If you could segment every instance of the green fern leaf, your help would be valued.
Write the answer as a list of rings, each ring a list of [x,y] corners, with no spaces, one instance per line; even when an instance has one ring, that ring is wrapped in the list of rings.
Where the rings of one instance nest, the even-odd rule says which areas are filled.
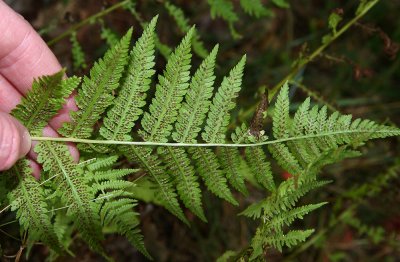
[[[70,37],[70,41],[72,44],[72,49],[71,49],[73,64],[73,68],[75,71],[81,69],[85,69],[87,66],[85,60],[85,55],[79,42],[78,43],[76,32],[73,32]]]
[[[98,199],[102,199],[101,203],[98,204],[101,206],[99,213],[103,225],[106,226],[116,225],[117,229],[117,233],[126,236],[129,242],[149,259],[152,259],[145,247],[143,241],[143,237],[138,228],[139,222],[138,215],[134,210],[138,202],[133,198],[133,194],[129,192],[129,188],[136,186],[133,182],[122,180],[124,176],[135,172],[135,170],[129,169],[110,169],[117,158],[115,155],[110,157],[102,158],[84,167],[90,172],[85,174],[90,176],[95,183],[92,186]]]
[[[220,162],[223,169],[226,173],[226,176],[229,182],[233,187],[247,197],[248,193],[247,188],[246,189],[243,173],[244,172],[243,167],[242,159],[237,148],[222,148],[220,156]]]
[[[80,79],[76,77],[72,77],[62,81],[62,78],[66,72],[63,70],[53,75],[41,77],[33,82],[32,91],[28,93],[26,97],[23,98],[21,103],[10,113],[15,117],[28,129],[31,135],[42,135],[42,131],[52,117],[55,116],[65,102],[65,98],[69,96],[79,83]]]
[[[251,170],[252,171],[257,182],[265,188],[271,191],[277,190],[274,182],[270,164],[262,148],[258,147],[252,147],[250,148],[246,148],[245,151],[247,162]]]
[[[192,154],[192,158],[196,161],[197,171],[210,191],[219,197],[226,200],[234,205],[238,205],[238,202],[234,198],[227,185],[227,182],[220,167],[217,157],[211,149],[205,148],[189,148],[189,152]]]
[[[112,29],[105,26],[104,21],[100,20],[103,22],[101,22],[102,26],[101,27],[101,31],[100,35],[101,39],[105,40],[108,46],[111,47],[115,46],[119,41],[119,37],[116,32],[112,30]]]
[[[176,23],[179,29],[182,33],[187,33],[190,29],[191,28],[189,24],[190,24],[189,19],[186,18],[184,13],[182,9],[174,5],[167,1],[164,5],[168,12],[170,16],[172,16]],[[203,43],[200,39],[199,34],[195,30],[194,35],[192,41],[193,51],[198,55],[203,58],[204,58],[208,55],[208,51],[205,48]]]
[[[240,0],[240,4],[245,12],[250,15],[258,18],[264,16],[272,16],[273,14],[270,10],[265,7],[260,0]]]
[[[59,131],[59,133],[65,136],[71,137],[86,138],[90,137],[95,123],[100,119],[101,115],[109,105],[110,106],[113,100],[112,91],[118,87],[118,82],[122,74],[124,67],[127,62],[127,54],[132,32],[130,29],[127,34],[121,39],[121,41],[105,54],[104,58],[99,60],[93,67],[90,72],[90,78],[84,77],[82,87],[75,99],[80,110],[71,113],[71,117],[72,121],[64,124],[64,125]]]
[[[275,106],[273,116],[273,134],[276,139],[288,138],[289,136],[290,125],[289,108],[289,101],[288,97],[289,87],[287,81],[282,88],[278,96]],[[301,167],[296,158],[289,149],[284,143],[278,143],[269,146],[269,149],[273,156],[283,168],[293,175],[298,176],[301,172]]]
[[[211,15],[212,19],[219,17],[226,21],[228,23],[231,34],[233,38],[237,39],[241,38],[241,35],[237,33],[234,27],[234,23],[240,19],[238,17],[234,10],[234,7],[232,2],[228,0],[208,0],[211,10]]]
[[[161,163],[157,156],[152,154],[152,149],[144,147],[127,146],[125,147],[121,147],[121,150],[128,159],[130,161],[138,163],[141,167],[148,174],[149,174],[158,187],[157,197],[166,209],[176,216],[189,226],[189,223],[184,215],[177,200],[177,196],[170,178]]]
[[[265,242],[270,245],[282,252],[283,245],[284,246],[291,247],[296,245],[301,242],[303,242],[315,231],[312,229],[308,230],[292,230],[285,234],[281,233],[282,234],[277,234],[272,237],[272,236],[265,239]]]
[[[218,51],[218,45],[216,45],[208,57],[201,64],[191,80],[190,87],[185,97],[185,101],[179,111],[179,114],[175,126],[175,131],[172,135],[172,137],[175,141],[185,143],[196,143],[198,134],[201,130],[201,126],[203,123],[211,103],[210,100],[212,96],[214,80],[215,80],[214,72],[216,56]]]
[[[19,160],[9,172],[14,176],[18,178],[19,182],[16,188],[9,193],[9,200],[11,204],[11,210],[16,212],[17,218],[24,231],[28,231],[28,241],[32,244],[37,241],[41,241],[57,252],[61,251],[61,245],[58,239],[51,221],[51,215],[45,199],[44,191],[40,185],[31,174],[32,172],[28,160]]]
[[[194,30],[193,27],[184,38],[173,54],[169,57],[167,65],[163,76],[159,75],[159,83],[156,88],[156,93],[149,108],[149,112],[145,112],[141,122],[143,130],[138,131],[146,141],[150,141],[167,142],[172,130],[172,125],[176,120],[181,103],[189,85],[188,82],[190,78],[190,59],[191,61],[190,45]]]
[[[118,160],[118,156],[117,155],[113,155],[108,157],[90,160],[89,161],[87,164],[83,163],[84,166],[90,171],[94,171],[112,167],[117,161]]]
[[[171,175],[173,180],[177,187],[177,191],[179,195],[186,207],[190,209],[193,213],[205,222],[207,221],[202,208],[201,199],[201,193],[200,186],[195,175],[195,171],[193,166],[191,165],[190,160],[183,148],[159,147],[158,152],[163,158],[165,164],[169,171]]]
[[[304,215],[306,215],[314,210],[315,210],[328,203],[326,202],[321,202],[323,203],[316,204],[312,204],[299,207],[286,211],[284,211],[277,215],[273,217],[266,223],[265,227],[269,228],[270,232],[274,231],[279,228],[282,228],[284,225],[289,226],[292,224],[295,219],[303,219]]]
[[[101,232],[100,221],[97,213],[98,205],[91,200],[95,198],[83,175],[80,173],[69,152],[67,146],[59,143],[44,141],[35,146],[35,150],[38,154],[37,161],[42,164],[45,171],[49,172],[51,176],[56,176],[51,182],[58,187],[55,187],[63,204],[68,207],[67,211],[67,215],[71,217],[75,221],[75,225],[81,233],[83,239],[97,252],[104,254],[103,249],[99,243],[103,238]]]
[[[246,56],[244,56],[235,67],[231,71],[228,77],[225,77],[221,85],[213,99],[213,101],[209,111],[208,116],[204,130],[202,134],[204,140],[209,143],[225,143],[226,139],[227,126],[228,126],[230,119],[230,111],[234,108],[236,104],[233,100],[237,97],[241,87],[242,80],[244,67],[246,59]]]
[[[211,8],[211,15],[213,19],[217,17],[221,17],[226,21],[230,23],[234,23],[234,22],[238,21],[238,17],[234,10],[232,2],[231,2],[227,0],[208,0],[208,2]]]
[[[249,147],[245,149],[245,155],[247,160],[247,164],[250,168],[257,182],[265,188],[273,192],[276,188],[271,169],[270,164],[262,148],[258,147]],[[246,143],[266,140],[268,138],[265,136],[258,138],[250,134],[250,130],[244,122],[240,127],[237,127],[235,131],[231,136],[234,143]]]
[[[104,138],[112,140],[130,140],[131,138],[129,134],[139,116],[143,113],[141,109],[145,104],[146,93],[150,86],[151,78],[155,71],[153,70],[154,64],[154,32],[156,23],[158,17],[155,17],[146,28],[130,53],[130,57],[127,68],[127,76],[123,79],[118,97],[114,101],[114,107],[108,111],[107,116],[103,121],[103,125],[100,130],[100,133]]]

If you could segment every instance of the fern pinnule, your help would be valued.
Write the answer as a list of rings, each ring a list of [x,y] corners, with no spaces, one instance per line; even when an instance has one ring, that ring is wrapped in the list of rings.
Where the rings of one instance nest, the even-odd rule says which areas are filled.
[[[276,101],[275,106],[273,113],[273,134],[275,139],[288,138],[289,136],[290,125],[289,106],[289,97],[288,99],[289,87],[287,81],[282,88],[278,96]],[[280,165],[293,175],[298,176],[301,172],[301,168],[299,163],[295,156],[290,150],[288,146],[283,143],[276,143],[278,144],[273,144],[268,147],[273,156],[277,161]]]
[[[214,19],[218,17],[222,18],[224,20],[228,23],[230,32],[233,38],[237,39],[241,38],[241,35],[237,33],[234,27],[234,23],[239,20],[239,18],[234,9],[234,6],[232,2],[228,0],[209,0],[206,2],[208,2],[210,6],[211,18]]]
[[[101,26],[101,31],[100,35],[101,39],[105,40],[105,41],[109,47],[113,47],[115,45],[119,42],[119,37],[115,31],[114,31],[110,28],[106,26],[103,20],[100,20]]]
[[[234,188],[246,196],[248,195],[248,191],[245,184],[243,161],[237,148],[222,148],[219,155],[221,166],[225,173],[227,179],[232,186]]]
[[[95,123],[100,119],[101,115],[112,102],[114,98],[111,92],[118,87],[119,83],[118,83],[123,71],[124,67],[127,62],[127,54],[131,38],[132,30],[130,29],[117,45],[116,45],[105,54],[104,58],[98,60],[90,71],[90,77],[84,77],[82,87],[78,92],[78,94],[75,99],[78,106],[79,110],[75,112],[71,112],[71,122],[66,122],[59,131],[59,133],[65,136],[71,137],[86,138],[90,137]]]
[[[46,197],[43,189],[35,178],[31,175],[32,171],[27,160],[19,160],[9,172],[9,174],[18,178],[18,184],[16,188],[11,191],[8,195],[9,200],[11,204],[11,210],[16,212],[16,216],[23,230],[28,233],[28,243],[32,244],[38,241],[41,241],[57,252],[61,252],[61,244],[55,232],[52,224],[50,211],[45,198]]]
[[[189,152],[192,156],[195,161],[198,173],[203,180],[208,189],[214,194],[219,197],[226,200],[234,205],[238,205],[238,203],[233,196],[227,184],[227,181],[221,168],[216,155],[211,149],[205,148],[189,148]]]
[[[272,246],[279,250],[281,253],[282,251],[283,246],[291,247],[297,245],[297,244],[305,241],[315,230],[314,229],[310,229],[308,230],[292,230],[286,233],[281,233],[281,232],[274,234],[271,236],[264,238],[264,243]]]
[[[191,41],[194,31],[194,26],[187,34],[171,56],[169,58],[163,75],[159,75],[159,82],[156,87],[156,93],[149,107],[149,112],[145,112],[142,121],[141,120],[142,128],[138,133],[147,141],[167,142],[173,127],[172,125],[176,120],[181,103],[189,85],[188,82],[190,78],[190,69],[191,53],[190,51]]]
[[[37,161],[43,165],[43,170],[48,172],[53,178],[52,182],[56,187],[56,191],[62,203],[69,208],[67,210],[67,215],[73,218],[76,226],[82,234],[82,238],[89,244],[89,246],[99,253],[104,254],[103,249],[99,241],[103,239],[96,203],[91,200],[95,198],[92,191],[87,183],[86,179],[79,171],[70,154],[67,146],[63,144],[46,141],[36,144],[35,150],[38,154]]]
[[[257,18],[264,16],[272,16],[272,12],[264,6],[260,0],[240,0],[240,4],[245,12],[248,14]]]
[[[262,148],[257,147],[245,148],[245,155],[248,164],[255,177],[256,181],[265,188],[271,191],[276,190],[276,186],[273,177],[270,163],[267,158]]]
[[[78,41],[76,32],[74,32],[71,34],[70,41],[72,45],[72,46],[71,50],[73,63],[73,68],[75,71],[80,69],[84,69],[88,66],[87,65],[85,61],[85,54],[82,49],[82,47]]]
[[[19,120],[29,131],[31,135],[42,135],[42,130],[48,123],[53,116],[55,116],[65,102],[65,98],[69,96],[79,83],[80,79],[77,77],[73,77],[63,80],[62,79],[66,71],[62,70],[54,75],[40,77],[32,83],[32,90],[23,98],[21,102],[16,108],[12,110],[11,114]]]
[[[166,1],[164,5],[170,15],[171,16],[172,16],[176,23],[179,29],[184,33],[186,33],[190,30],[189,19],[186,18],[184,13],[182,9],[175,5],[174,5],[168,1]],[[205,58],[208,54],[208,52],[205,48],[203,43],[200,39],[200,37],[196,30],[195,32],[192,41],[192,45],[194,53],[195,53],[202,58]]]
[[[158,189],[156,196],[166,209],[168,210],[186,224],[189,225],[188,221],[184,215],[182,210],[177,199],[177,196],[172,181],[157,155],[152,154],[153,149],[146,147],[129,146],[125,146],[120,148],[129,161],[138,163],[141,167],[151,178],[151,179],[156,185]]]
[[[200,187],[194,168],[191,163],[190,159],[186,153],[185,149],[181,148],[171,148],[159,147],[158,152],[162,157],[165,164],[172,178],[173,183],[176,185],[177,191],[180,198],[186,207],[192,211],[198,217],[205,222],[207,221],[202,207],[201,198],[201,192]]]
[[[283,228],[285,226],[289,226],[297,219],[303,219],[304,216],[317,209],[327,204],[327,202],[324,202],[316,204],[311,204],[294,208],[292,209],[283,211],[278,214],[274,216],[265,223],[265,226],[271,233],[279,228]]]
[[[129,192],[129,188],[136,185],[132,182],[124,180],[122,177],[132,173],[133,169],[110,169],[115,157],[107,157],[99,159],[93,163],[89,164],[93,167],[89,170],[86,165],[87,172],[86,174],[93,182],[92,187],[98,199],[102,199],[98,206],[100,206],[99,215],[103,226],[116,226],[117,233],[125,236],[135,248],[151,260],[151,257],[145,247],[143,241],[143,237],[138,227],[139,223],[138,213],[134,211],[138,201],[133,198],[133,194]],[[95,165],[97,161],[99,164]]]
[[[208,57],[204,59],[204,60],[196,71],[191,80],[190,87],[185,97],[185,100],[180,108],[178,117],[175,126],[175,130],[172,135],[172,137],[176,142],[189,143],[193,143],[197,142],[197,136],[201,130],[201,126],[203,123],[210,106],[211,102],[210,100],[213,94],[213,86],[215,78],[214,72],[216,57],[219,45],[216,45],[211,52]]]
[[[150,89],[151,78],[155,71],[153,68],[154,66],[154,32],[158,16],[155,16],[145,29],[142,35],[137,41],[130,54],[125,76],[121,81],[119,95],[114,101],[114,106],[107,112],[107,116],[103,121],[103,125],[100,129],[100,133],[104,138],[112,140],[131,140],[131,136],[129,134],[135,123],[135,122],[143,112],[141,108],[145,105],[146,92]]]
[[[228,76],[224,78],[217,92],[214,97],[207,116],[206,125],[202,134],[204,140],[209,143],[225,143],[226,141],[227,126],[228,126],[230,119],[230,111],[234,108],[236,104],[233,100],[237,97],[241,87],[244,67],[246,59],[246,56],[243,56],[236,66],[231,70]]]
[[[258,147],[250,147],[245,149],[246,162],[255,178],[258,183],[265,188],[273,192],[276,188],[271,169],[270,164],[262,148]],[[231,135],[232,141],[235,143],[249,143],[268,140],[266,139],[268,138],[264,135],[260,137],[254,137],[250,132],[250,128],[244,123],[239,127],[237,127]]]
[[[118,160],[118,156],[116,155],[110,155],[112,156],[99,158],[89,159],[87,163],[80,163],[90,171],[94,171],[103,169],[107,168],[111,168]]]

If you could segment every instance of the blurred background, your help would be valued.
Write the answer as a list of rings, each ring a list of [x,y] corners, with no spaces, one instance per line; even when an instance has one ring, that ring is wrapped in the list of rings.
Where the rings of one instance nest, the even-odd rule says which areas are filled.
[[[177,45],[184,34],[185,28],[179,24],[171,13],[171,5],[181,9],[189,26],[196,24],[199,45],[194,54],[194,70],[200,62],[205,51],[210,51],[215,44],[220,43],[217,72],[217,84],[244,53],[248,55],[242,92],[238,100],[239,109],[234,112],[234,124],[250,120],[263,90],[271,88],[287,76],[298,59],[306,56],[322,45],[322,39],[329,31],[329,17],[334,12],[344,19],[339,24],[339,28],[353,18],[359,1],[355,0],[317,1],[261,1],[264,5],[264,11],[257,13],[247,12],[238,0],[233,0],[227,15],[218,16],[206,1],[182,1],[143,0],[133,1],[128,8],[117,7],[123,1],[113,0],[5,0],[8,4],[27,19],[49,44],[63,66],[68,69],[69,74],[84,75],[113,42],[133,26],[135,39],[141,34],[143,24],[156,15],[160,15],[157,30],[159,41],[157,59],[157,67],[160,73],[165,64],[169,49]],[[335,181],[323,189],[312,193],[303,199],[304,204],[316,199],[330,203],[308,216],[294,226],[304,228],[316,228],[316,232],[304,244],[292,249],[285,249],[282,255],[271,251],[269,261],[400,261],[400,149],[399,140],[395,138],[368,143],[362,150],[365,155],[325,168],[322,176]],[[292,79],[291,96],[293,111],[307,96],[312,96],[315,103],[328,104],[330,109],[392,125],[400,125],[400,60],[398,55],[400,38],[400,0],[381,1],[311,62],[300,69]],[[146,246],[157,261],[213,261],[227,250],[240,250],[248,244],[256,226],[252,221],[237,215],[248,205],[263,198],[263,192],[249,184],[250,197],[235,194],[240,203],[239,208],[218,200],[206,191],[203,199],[208,221],[207,225],[194,217],[192,228],[185,227],[164,209],[148,203],[140,203],[140,210]],[[109,254],[117,261],[146,261],[125,239],[110,235],[104,243]],[[65,256],[57,261],[102,261],[100,257],[94,254],[79,240],[70,248],[76,257]],[[19,248],[18,241],[0,232],[3,254],[15,254]],[[47,249],[39,246],[32,251],[31,261],[44,261],[47,255]],[[277,180],[290,176],[284,170],[274,167]],[[18,235],[18,228],[11,225],[1,229],[12,235]],[[73,54],[73,45],[81,47],[81,55]],[[73,34],[68,34],[70,28],[76,28]]]

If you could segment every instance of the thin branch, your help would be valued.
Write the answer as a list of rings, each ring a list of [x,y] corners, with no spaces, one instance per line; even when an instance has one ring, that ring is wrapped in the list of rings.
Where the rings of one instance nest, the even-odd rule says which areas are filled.
[[[352,19],[339,30],[329,38],[329,40],[323,44],[311,54],[307,57],[299,62],[290,72],[286,77],[285,77],[269,91],[269,100],[271,101],[282,86],[286,82],[292,79],[305,65],[314,60],[314,58],[320,55],[323,51],[352,26],[366,14],[373,6],[379,2],[379,0],[373,0],[367,5],[365,7],[359,14]]]
[[[72,26],[66,31],[55,38],[47,42],[48,47],[53,45],[72,34],[74,32],[75,32],[85,25],[90,23],[95,20],[104,16],[114,11],[115,10],[124,6],[130,2],[130,0],[127,0],[120,2],[113,5],[106,9],[91,16],[76,24]]]

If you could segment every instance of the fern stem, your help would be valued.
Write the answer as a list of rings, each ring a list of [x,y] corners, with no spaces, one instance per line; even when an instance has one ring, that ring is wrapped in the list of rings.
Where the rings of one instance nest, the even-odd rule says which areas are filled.
[[[373,6],[379,2],[379,0],[374,0],[369,3],[365,7],[362,11],[341,28],[334,34],[332,36],[328,41],[323,44],[310,55],[301,61],[292,69],[288,75],[284,78],[269,91],[269,95],[268,99],[271,101],[280,88],[288,81],[292,79],[302,68],[320,54],[339,37],[366,14]]]
[[[345,134],[362,133],[368,133],[372,134],[377,133],[388,133],[392,132],[396,134],[396,135],[400,135],[400,131],[391,129],[386,130],[345,130],[306,135],[285,138],[255,143],[249,144],[220,143],[184,143],[162,142],[154,142],[130,141],[108,140],[102,140],[82,139],[70,137],[42,137],[32,136],[30,140],[37,141],[45,141],[64,142],[68,142],[90,144],[122,145],[150,146],[182,147],[253,147],[280,143],[290,141],[329,136]]]
[[[102,17],[121,7],[122,7],[130,2],[130,0],[126,0],[121,2],[120,2],[113,5],[106,9],[91,16],[76,24],[72,26],[66,31],[55,38],[47,42],[47,46],[51,46],[62,40],[78,30],[82,27],[97,19]]]

